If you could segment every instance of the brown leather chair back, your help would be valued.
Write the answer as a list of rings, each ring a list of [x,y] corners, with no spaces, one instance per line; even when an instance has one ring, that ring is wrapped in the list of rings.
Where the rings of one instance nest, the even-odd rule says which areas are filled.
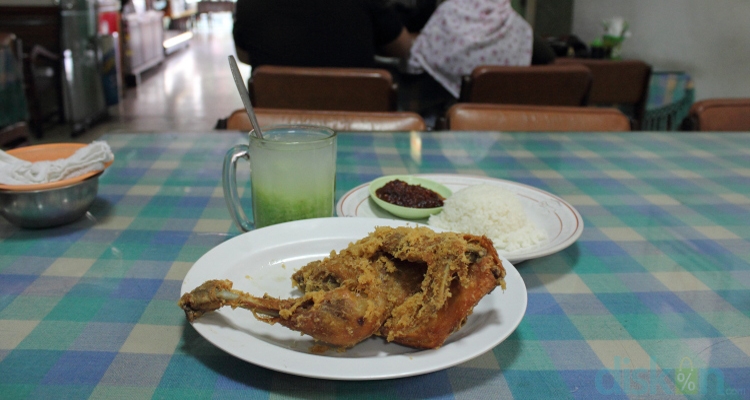
[[[591,73],[587,68],[580,65],[551,65],[517,66],[480,66],[474,69],[470,76],[463,78],[460,98],[461,102],[481,103],[510,104],[548,105],[557,106],[579,106],[586,105],[591,82]]]
[[[688,116],[694,126],[694,130],[705,131],[750,131],[750,98],[717,98],[713,99],[707,99],[696,102],[691,106]]]
[[[256,108],[255,111],[260,127],[276,125],[308,125],[325,126],[337,131],[424,131],[426,127],[425,122],[420,115],[412,112],[364,112],[276,109],[270,109]],[[227,119],[226,130],[251,131],[252,127],[247,114],[243,108],[233,112]]]
[[[254,106],[262,108],[278,108],[320,110],[359,111],[395,111],[397,106],[396,86],[389,71],[382,69],[356,68],[324,68],[273,66],[263,65],[253,70],[252,76],[248,83],[249,89]]]
[[[559,58],[554,62],[558,65],[582,65],[588,68],[592,74],[592,82],[588,100],[588,104],[602,106],[627,105],[632,107],[632,116],[639,127],[644,115],[652,70],[651,65],[639,60],[615,60],[571,58]]]
[[[457,103],[447,111],[447,124],[449,130],[465,130],[478,131],[489,130],[496,131],[559,132],[563,131],[582,132],[613,131],[630,131],[631,127],[629,118],[618,110],[613,108],[575,107],[522,105],[506,105],[463,103]]]

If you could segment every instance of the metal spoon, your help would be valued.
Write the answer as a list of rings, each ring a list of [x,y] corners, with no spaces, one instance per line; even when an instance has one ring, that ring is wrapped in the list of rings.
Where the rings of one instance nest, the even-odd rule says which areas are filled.
[[[248,115],[255,134],[259,139],[264,139],[258,122],[252,107],[248,90],[245,85],[235,59],[233,55],[229,55],[229,62],[233,77],[246,111]]]

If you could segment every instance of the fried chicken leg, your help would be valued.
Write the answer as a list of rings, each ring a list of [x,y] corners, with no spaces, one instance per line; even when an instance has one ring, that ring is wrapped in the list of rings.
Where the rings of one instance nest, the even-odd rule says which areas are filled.
[[[372,335],[383,336],[389,341],[419,348],[435,348],[441,346],[448,336],[460,328],[477,303],[497,286],[504,286],[505,271],[490,240],[485,237],[452,233],[436,233],[428,228],[400,228],[378,227],[374,232],[338,253],[334,252],[324,260],[309,263],[294,274],[291,281],[305,294],[300,298],[278,299],[266,295],[262,298],[234,290],[230,281],[209,281],[181,297],[179,304],[190,321],[223,306],[247,308],[260,320],[271,323],[278,323],[311,336],[317,340],[341,347],[350,347]]]
[[[320,282],[327,286],[324,290],[307,291],[301,298],[279,299],[268,296],[258,297],[232,289],[232,282],[227,280],[212,280],[204,283],[193,291],[184,294],[179,301],[180,307],[185,311],[187,319],[192,322],[207,312],[214,311],[223,306],[238,307],[251,310],[257,319],[271,324],[278,323],[289,328],[309,335],[318,340],[340,347],[350,347],[371,336],[381,327],[388,310],[383,303],[385,297],[379,284],[369,282],[379,278],[371,273],[371,267],[365,262],[359,264],[364,269],[358,269],[356,264],[348,263],[348,269],[340,268],[337,257],[330,265],[327,277]]]

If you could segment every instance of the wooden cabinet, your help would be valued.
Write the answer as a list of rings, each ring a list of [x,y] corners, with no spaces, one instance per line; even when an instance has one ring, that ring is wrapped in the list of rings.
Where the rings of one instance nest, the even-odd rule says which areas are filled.
[[[65,119],[63,101],[61,71],[61,49],[62,20],[59,6],[43,6],[7,5],[3,2],[0,6],[0,31],[11,33],[22,43],[22,52],[24,83],[29,112],[29,122],[30,126],[37,136],[41,136],[44,125],[50,122],[60,122]]]

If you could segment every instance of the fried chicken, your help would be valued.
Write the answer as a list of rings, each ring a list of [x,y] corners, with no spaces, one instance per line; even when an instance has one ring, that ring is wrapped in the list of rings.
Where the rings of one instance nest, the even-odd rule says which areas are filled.
[[[505,287],[505,271],[490,240],[485,237],[452,233],[436,233],[427,227],[379,227],[371,234],[322,260],[309,263],[292,275],[292,281],[304,294],[300,298],[279,299],[268,296],[258,297],[232,289],[232,282],[224,280],[207,281],[191,292],[184,294],[178,303],[190,321],[223,306],[247,308],[261,321],[276,323],[311,336],[315,339],[339,347],[350,347],[373,335],[382,336],[388,341],[419,348],[439,348],[449,336],[463,325],[477,303],[497,286]]]

